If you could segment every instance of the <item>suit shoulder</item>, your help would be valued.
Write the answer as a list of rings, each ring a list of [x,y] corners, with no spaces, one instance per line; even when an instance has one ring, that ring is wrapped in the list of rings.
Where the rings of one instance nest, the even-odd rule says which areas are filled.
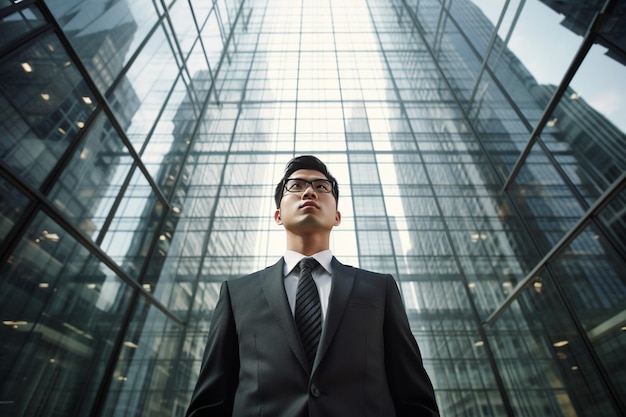
[[[256,271],[246,275],[229,278],[226,282],[227,282],[229,286],[234,286],[245,285],[251,281],[254,281],[260,275],[261,271]]]
[[[391,274],[385,273],[376,272],[364,269],[346,265],[347,267],[352,269],[355,273],[358,280],[364,277],[371,279],[383,280],[392,279],[394,278]]]
[[[234,289],[245,288],[249,288],[252,286],[258,286],[263,276],[272,275],[282,275],[282,259],[276,263],[265,268],[260,270],[258,270],[249,274],[230,279],[226,281],[229,288]]]

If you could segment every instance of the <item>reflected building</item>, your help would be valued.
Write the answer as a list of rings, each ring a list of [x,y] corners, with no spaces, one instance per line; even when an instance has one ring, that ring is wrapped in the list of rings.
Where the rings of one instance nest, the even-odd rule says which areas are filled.
[[[194,386],[221,281],[233,279],[275,262],[284,252],[283,230],[273,223],[273,190],[286,162],[296,154],[317,154],[340,181],[342,225],[333,232],[332,251],[343,262],[396,276],[413,330],[434,385],[442,416],[618,416],[626,414],[624,348],[626,285],[624,236],[626,167],[622,83],[606,82],[626,75],[623,21],[626,1],[509,1],[367,0],[319,3],[222,0],[211,3],[178,1],[81,1],[39,0],[0,5],[0,106],[3,112],[0,154],[0,308],[3,320],[0,329],[0,412],[7,415],[182,416]],[[543,38],[529,49],[526,39]]]

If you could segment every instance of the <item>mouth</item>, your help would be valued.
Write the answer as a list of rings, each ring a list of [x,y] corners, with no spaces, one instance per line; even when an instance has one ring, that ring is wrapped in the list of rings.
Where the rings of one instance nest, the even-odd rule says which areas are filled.
[[[301,208],[312,207],[320,209],[316,202],[310,201],[306,201],[308,202],[304,202],[300,207]]]

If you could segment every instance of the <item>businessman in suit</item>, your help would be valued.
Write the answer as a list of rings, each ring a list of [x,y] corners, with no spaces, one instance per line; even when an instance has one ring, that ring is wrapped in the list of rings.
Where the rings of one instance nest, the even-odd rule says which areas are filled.
[[[393,277],[343,265],[330,253],[329,246],[331,229],[340,224],[341,215],[337,208],[339,192],[336,180],[328,171],[325,164],[314,156],[301,156],[290,160],[275,192],[276,210],[274,216],[276,223],[283,226],[286,232],[287,252],[276,264],[248,276],[223,283],[213,317],[200,373],[187,413],[188,417],[234,416],[301,417],[390,417],[397,416],[428,417],[439,416],[431,382],[423,367],[420,352],[411,331],[399,292]]]

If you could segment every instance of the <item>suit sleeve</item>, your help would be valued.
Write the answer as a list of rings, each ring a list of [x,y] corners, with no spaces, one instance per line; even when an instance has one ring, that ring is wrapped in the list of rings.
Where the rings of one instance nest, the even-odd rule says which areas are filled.
[[[212,319],[199,377],[185,417],[205,417],[232,416],[232,411],[235,391],[237,387],[239,370],[238,343],[228,285],[225,281],[221,288],[220,295]]]
[[[388,276],[384,326],[385,350],[385,363],[388,382],[396,411],[397,417],[417,417],[438,417],[439,413],[434,394],[432,384],[423,366],[422,358],[416,341],[410,329],[405,309],[396,283],[392,276]]]

